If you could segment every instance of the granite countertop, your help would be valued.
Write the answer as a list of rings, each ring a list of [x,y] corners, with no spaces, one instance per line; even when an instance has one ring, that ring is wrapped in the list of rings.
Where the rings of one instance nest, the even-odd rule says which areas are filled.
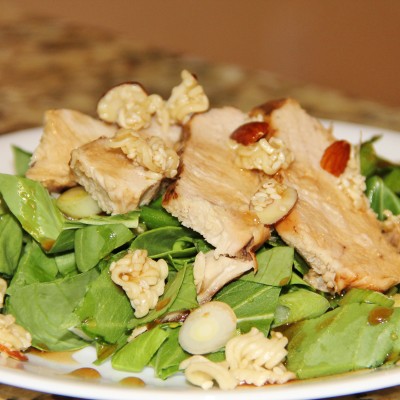
[[[246,110],[269,99],[290,96],[297,99],[309,112],[317,117],[347,121],[387,128],[400,131],[400,108],[392,108],[363,99],[353,98],[337,91],[290,81],[267,71],[248,71],[232,65],[221,65],[156,49],[150,49],[102,30],[68,24],[45,17],[28,15],[17,9],[11,0],[0,0],[0,134],[41,125],[43,113],[46,109],[59,107],[76,109],[93,115],[98,98],[113,85],[126,81],[139,81],[152,93],[158,93],[164,96],[169,95],[170,89],[180,81],[180,70],[185,69],[195,72],[214,106],[230,104]],[[60,400],[66,398],[0,384],[0,399],[37,400]],[[341,397],[341,400],[378,400],[400,399],[400,387],[370,393]]]

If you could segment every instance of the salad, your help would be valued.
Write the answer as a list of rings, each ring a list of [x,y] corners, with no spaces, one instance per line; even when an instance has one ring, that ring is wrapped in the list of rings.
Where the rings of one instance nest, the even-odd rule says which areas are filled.
[[[136,87],[123,88],[133,92],[137,108],[151,110],[147,123],[155,117],[170,135],[165,141],[173,144],[163,163],[147,160],[140,134],[131,135],[126,132],[135,124],[135,133],[146,129],[146,116],[141,121],[133,118],[132,108],[123,103],[124,113],[120,112],[122,95],[114,92],[98,105],[102,121],[122,127],[117,133],[110,127],[110,137],[118,138],[113,145],[119,149],[125,146],[124,154],[134,164],[139,158],[146,168],[146,182],[151,181],[151,199],[131,194],[135,205],[126,210],[121,202],[106,203],[104,199],[95,199],[80,187],[66,190],[54,196],[58,188],[53,179],[48,185],[28,177],[33,155],[14,146],[16,175],[0,174],[0,291],[4,296],[0,329],[0,352],[22,360],[30,347],[48,352],[71,351],[95,345],[98,365],[110,359],[114,369],[136,373],[149,366],[153,368],[155,376],[163,380],[183,371],[190,383],[208,389],[216,383],[223,389],[232,389],[241,384],[264,385],[336,374],[360,369],[394,365],[400,358],[400,311],[396,284],[382,292],[354,286],[338,292],[314,285],[307,277],[312,269],[308,260],[284,240],[273,226],[295,208],[297,197],[284,186],[279,198],[289,199],[290,205],[276,217],[276,209],[261,207],[260,218],[268,218],[268,233],[263,241],[239,260],[234,255],[214,254],[220,245],[211,243],[207,235],[188,226],[180,214],[167,212],[166,198],[176,186],[171,181],[182,176],[175,155],[186,151],[177,145],[176,127],[186,125],[198,113],[207,112],[208,104],[193,81],[190,85],[183,79],[191,90],[182,92],[184,84],[174,91],[166,105],[157,97],[146,96]],[[398,243],[400,204],[400,166],[378,156],[373,148],[378,136],[360,145],[358,152],[361,172],[365,179],[365,195],[393,244]],[[199,279],[199,271],[207,266],[210,259],[221,260],[213,276]],[[239,268],[218,283],[218,278],[224,274],[237,260]],[[164,146],[155,140],[146,149]],[[260,122],[258,115],[245,123]]]

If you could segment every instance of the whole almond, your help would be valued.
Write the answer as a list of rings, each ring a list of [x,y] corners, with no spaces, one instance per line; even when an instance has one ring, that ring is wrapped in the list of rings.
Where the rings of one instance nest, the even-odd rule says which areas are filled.
[[[339,177],[344,171],[347,165],[348,161],[350,157],[351,147],[350,143],[344,140],[339,140],[332,143],[325,151],[321,159],[320,164],[323,169],[328,172],[337,177]]]
[[[247,146],[256,142],[265,137],[273,135],[273,130],[267,122],[259,122],[255,121],[253,122],[246,123],[240,126],[231,134],[230,138],[243,145]]]

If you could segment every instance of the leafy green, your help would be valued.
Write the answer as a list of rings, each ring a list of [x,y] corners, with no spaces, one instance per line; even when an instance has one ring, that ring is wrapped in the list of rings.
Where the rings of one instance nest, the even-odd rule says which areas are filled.
[[[16,175],[20,176],[24,176],[29,167],[29,165],[32,155],[32,153],[24,150],[17,146],[12,145],[12,149],[14,161],[14,166],[16,173]]]
[[[301,288],[295,288],[287,293],[280,296],[278,300],[278,304],[275,316],[274,327],[286,324],[290,324],[305,319],[314,318],[319,316],[326,312],[329,309],[330,305],[329,301],[321,295],[309,290]]]
[[[290,326],[284,333],[289,337],[287,364],[288,369],[296,372],[298,378],[303,379],[323,376],[351,371],[364,368],[372,368],[382,365],[390,354],[398,355],[400,344],[400,309],[387,309],[389,317],[380,323],[371,322],[371,316],[376,310],[380,312],[379,305],[363,303],[351,303],[328,312],[317,318],[306,320]]]
[[[161,203],[161,198],[156,201],[152,202],[149,206],[144,206],[141,208],[140,219],[147,227],[149,229],[154,229],[162,227],[168,227],[175,226],[180,227],[181,225],[177,218],[174,217],[162,208]]]
[[[383,180],[385,185],[393,192],[398,195],[400,195],[400,166],[396,167],[394,167],[384,176]]]
[[[122,224],[114,224],[110,225],[89,226],[79,229],[75,234],[75,242],[74,242],[76,261],[79,270],[83,272],[95,267],[100,260],[114,250],[130,241],[135,236],[127,227]]]
[[[270,249],[263,249],[258,252],[256,256],[258,264],[258,270],[256,274],[251,271],[240,278],[241,280],[275,286],[282,286],[288,284],[291,279],[293,262],[294,260],[294,249],[287,246],[280,247],[274,247]]]
[[[70,329],[79,324],[79,320],[73,311],[81,301],[86,292],[86,288],[91,281],[96,278],[98,274],[95,269],[88,272],[71,277],[56,279],[50,282],[36,282],[22,286],[15,287],[15,290],[11,291],[6,303],[6,312],[15,316],[17,322],[30,332],[32,336],[32,345],[42,350],[53,351],[58,351],[75,350],[88,344],[71,332]]]
[[[186,228],[180,227],[160,227],[162,228],[153,229],[145,232],[136,237],[133,241],[130,247],[132,249],[147,249],[149,257],[160,258],[170,256],[175,257],[182,256],[182,252],[184,251],[183,256],[187,256],[188,254],[186,250],[189,246],[191,255],[195,255],[197,252],[193,239],[198,237],[198,234]]]
[[[108,215],[94,215],[87,217],[71,221],[67,221],[65,225],[66,228],[80,228],[85,225],[101,225],[118,224],[122,224],[129,228],[133,229],[138,227],[139,221],[140,211],[132,211],[124,214]]]
[[[374,146],[375,142],[380,139],[380,136],[375,136],[369,140],[361,144],[360,151],[360,162],[361,174],[367,177],[375,173],[378,168],[380,163],[380,159],[376,153]]]
[[[133,310],[129,300],[125,293],[119,286],[115,285],[111,279],[108,268],[104,268],[101,274],[96,280],[92,281],[82,303],[75,312],[78,316],[81,322],[81,329],[88,335],[94,339],[101,338],[101,341],[109,343],[116,343],[121,336],[127,331],[127,324],[133,317]]]
[[[385,307],[390,307],[394,305],[394,300],[390,298],[379,292],[371,290],[355,288],[351,288],[339,301],[340,306],[352,303],[363,303],[376,304]]]
[[[124,371],[137,372],[142,371],[145,366],[148,365],[151,359],[162,344],[168,337],[168,331],[160,325],[140,335],[116,352],[112,358],[112,365],[115,369]]]
[[[15,274],[10,284],[8,291],[8,293],[12,293],[19,289],[20,287],[34,283],[43,282],[50,282],[57,278],[58,272],[57,264],[54,257],[46,255],[40,246],[34,241],[30,240],[25,247],[24,251]]]
[[[179,332],[180,328],[176,328],[170,330],[168,337],[162,344],[152,360],[151,363],[155,371],[155,376],[162,379],[165,379],[179,371],[179,366],[182,361],[190,356],[190,354],[186,353],[181,347],[178,341]]]
[[[40,183],[21,177],[4,174],[0,174],[0,192],[9,209],[19,221],[26,232],[27,232],[37,241],[38,241],[45,250],[50,250],[62,229],[64,220],[63,216],[55,205],[53,200],[46,190]]]
[[[17,266],[22,249],[23,241],[23,233],[20,225],[13,215],[8,213],[0,215],[0,273],[11,277]]]
[[[384,211],[389,210],[395,215],[400,214],[400,198],[385,185],[382,179],[378,176],[373,176],[367,180],[366,184],[367,188],[366,193],[372,209],[374,210],[380,220],[384,220]]]
[[[250,282],[239,280],[231,283],[222,288],[213,299],[227,303],[233,310],[237,316],[239,329],[244,333],[248,332],[253,326],[267,334],[274,318],[275,310],[278,303],[278,298],[281,290],[280,287],[270,286],[258,283]]]

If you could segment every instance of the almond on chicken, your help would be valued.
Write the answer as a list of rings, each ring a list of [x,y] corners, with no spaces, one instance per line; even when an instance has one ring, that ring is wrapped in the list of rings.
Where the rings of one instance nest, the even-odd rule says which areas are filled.
[[[274,131],[274,136],[283,140],[293,153],[295,159],[288,168],[279,172],[279,176],[285,184],[296,189],[299,199],[289,214],[274,226],[284,241],[298,250],[309,263],[312,268],[307,277],[314,286],[323,290],[338,292],[346,288],[356,287],[383,291],[400,282],[400,255],[382,234],[380,223],[368,205],[366,197],[357,203],[341,185],[341,177],[344,173],[349,156],[348,146],[334,138],[330,130],[324,128],[318,121],[307,114],[295,100],[287,99],[264,104],[252,111],[254,115],[263,115]]]

